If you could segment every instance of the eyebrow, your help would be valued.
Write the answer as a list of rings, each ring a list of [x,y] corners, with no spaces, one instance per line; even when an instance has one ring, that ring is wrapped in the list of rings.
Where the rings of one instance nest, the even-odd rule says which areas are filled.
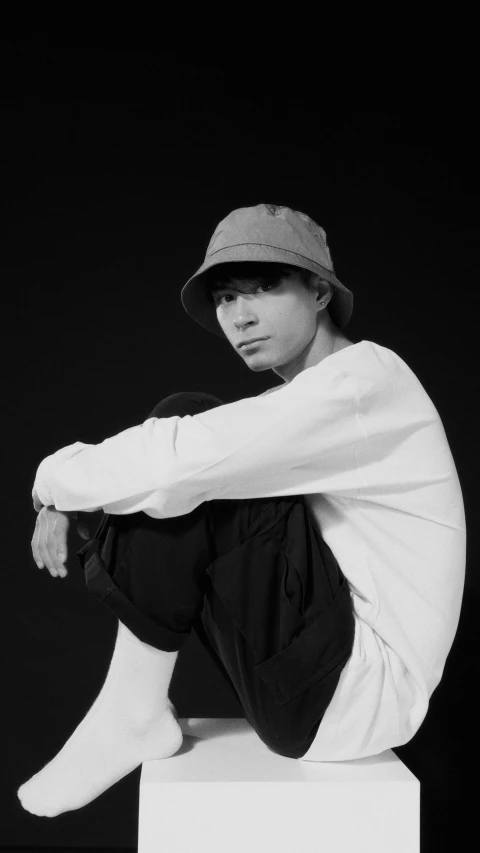
[[[233,285],[226,284],[222,285],[216,286],[210,290],[213,297],[218,294],[223,292],[231,290],[237,292],[237,288]]]
[[[227,282],[229,283],[220,283],[212,285],[212,291],[216,290],[227,289],[231,287],[236,287],[234,286],[236,285],[231,282]]]

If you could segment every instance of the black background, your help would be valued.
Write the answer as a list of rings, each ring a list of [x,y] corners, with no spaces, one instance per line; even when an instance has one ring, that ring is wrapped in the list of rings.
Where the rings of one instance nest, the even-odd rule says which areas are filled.
[[[478,678],[476,488],[478,368],[477,296],[478,172],[475,85],[465,56],[453,68],[447,52],[425,52],[403,44],[402,62],[387,74],[385,63],[372,64],[366,85],[359,82],[359,64],[346,65],[345,45],[337,42],[336,62],[295,42],[270,45],[245,39],[235,51],[230,39],[182,41],[159,36],[146,24],[143,30],[116,34],[106,28],[14,31],[2,41],[2,293],[3,487],[2,732],[6,734],[0,839],[2,848],[135,849],[140,768],[85,808],[50,819],[31,816],[17,803],[15,790],[57,752],[93,702],[103,683],[114,645],[116,623],[112,614],[88,595],[74,553],[83,543],[75,533],[71,538],[67,580],[54,579],[36,568],[29,549],[35,521],[30,496],[36,469],[43,457],[74,441],[97,442],[145,419],[159,398],[178,390],[206,390],[229,402],[279,383],[274,373],[253,374],[224,341],[208,333],[183,312],[179,289],[200,265],[215,225],[234,208],[268,202],[304,210],[326,229],[337,275],[355,294],[354,315],[346,331],[352,341],[371,340],[395,350],[416,373],[441,415],[459,472],[467,512],[468,562],[464,600],[458,633],[424,725],[410,743],[395,751],[422,782],[422,852],[451,850],[471,818],[464,781],[469,768],[478,766],[476,684]],[[218,677],[193,635],[179,658],[170,693],[181,716],[242,716],[237,700]]]

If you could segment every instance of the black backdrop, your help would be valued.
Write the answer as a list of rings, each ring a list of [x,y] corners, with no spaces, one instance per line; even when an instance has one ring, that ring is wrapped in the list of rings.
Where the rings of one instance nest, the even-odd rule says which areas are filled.
[[[36,467],[44,456],[73,441],[97,442],[145,419],[158,399],[177,390],[203,389],[230,401],[255,394],[279,382],[274,374],[252,374],[225,342],[205,331],[184,314],[179,289],[200,264],[215,224],[232,209],[268,201],[306,211],[326,229],[338,277],[355,292],[354,314],[346,333],[355,341],[369,339],[395,350],[414,370],[440,412],[453,451],[463,490],[469,528],[467,582],[458,634],[422,729],[398,754],[422,782],[422,850],[448,851],[469,819],[462,782],[466,769],[477,759],[475,685],[478,674],[477,609],[476,473],[477,295],[478,172],[474,169],[478,142],[468,81],[449,99],[436,75],[406,81],[367,109],[344,94],[327,97],[316,70],[305,64],[249,61],[248,50],[240,64],[223,51],[160,49],[148,34],[134,41],[99,32],[80,38],[73,33],[18,33],[2,43],[2,285],[3,497],[2,725],[5,741],[0,840],[2,848],[136,848],[139,771],[135,771],[87,807],[51,820],[30,815],[17,804],[15,789],[54,756],[91,705],[104,680],[114,644],[116,623],[110,612],[88,595],[73,553],[84,543],[74,534],[70,540],[69,576],[64,582],[37,570],[29,550],[35,519],[30,496]],[[237,716],[242,711],[192,635],[180,657],[171,693],[180,715]]]

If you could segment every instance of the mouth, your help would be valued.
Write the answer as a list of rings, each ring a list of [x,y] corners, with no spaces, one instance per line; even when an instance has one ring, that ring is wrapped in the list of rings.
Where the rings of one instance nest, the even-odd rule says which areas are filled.
[[[268,339],[269,338],[264,337],[262,338],[257,338],[242,342],[237,345],[237,349],[248,347],[254,344],[257,344],[264,341]]]

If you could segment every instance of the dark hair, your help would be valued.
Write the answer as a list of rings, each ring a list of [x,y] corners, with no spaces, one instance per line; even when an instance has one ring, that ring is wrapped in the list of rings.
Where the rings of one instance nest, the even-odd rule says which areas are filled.
[[[205,272],[205,290],[208,300],[213,304],[213,291],[227,286],[242,292],[250,292],[260,284],[267,284],[271,286],[278,286],[284,277],[293,273],[297,274],[304,285],[308,287],[312,276],[312,271],[292,265],[272,262],[240,261],[242,262],[229,262],[217,264]],[[243,287],[240,282],[244,283]]]

